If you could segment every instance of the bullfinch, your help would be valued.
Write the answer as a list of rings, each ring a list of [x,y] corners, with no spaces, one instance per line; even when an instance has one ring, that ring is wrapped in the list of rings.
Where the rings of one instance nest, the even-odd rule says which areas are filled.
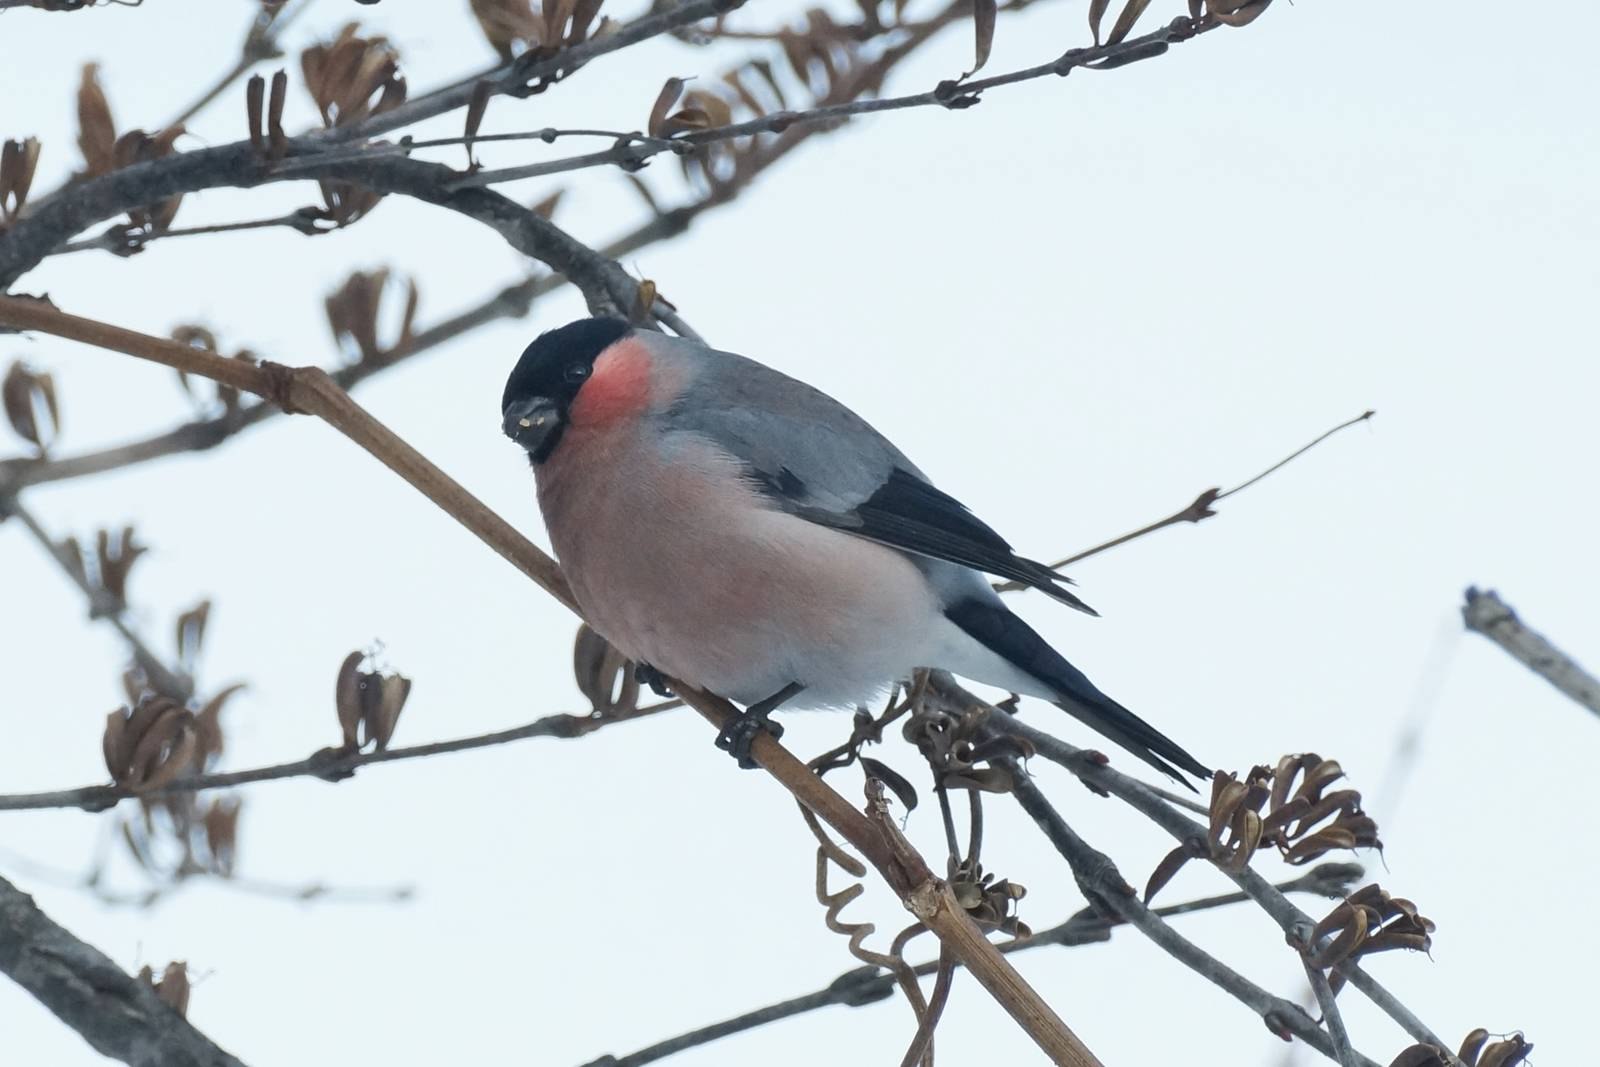
[[[775,707],[857,706],[922,667],[942,668],[972,680],[1049,700],[1165,774],[1212,775],[1195,757],[1101,691],[1005,605],[984,575],[1018,581],[1078,610],[1094,614],[1050,567],[1017,555],[1002,537],[930,481],[901,451],[846,406],[800,381],[741,356],[597,316],[543,333],[526,348],[509,376],[502,399],[502,431],[527,451],[535,474],[538,502],[556,554],[588,623],[638,665],[647,681],[667,676],[746,705],[746,714],[718,740],[747,766],[750,741]]]

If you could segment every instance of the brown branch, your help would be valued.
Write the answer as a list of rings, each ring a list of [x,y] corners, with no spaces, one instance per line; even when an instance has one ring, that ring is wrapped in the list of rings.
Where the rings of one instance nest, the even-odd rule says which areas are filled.
[[[271,399],[290,410],[316,414],[406,480],[557,599],[576,610],[557,563],[353,401],[319,368],[246,363],[173,342],[68,314],[41,302],[0,297],[0,324],[46,332],[181,369]],[[756,762],[871,862],[909,908],[966,967],[1054,1062],[1081,1067],[1099,1063],[1043,999],[1026,983],[964,913],[943,881],[937,878],[918,854],[887,840],[870,821],[765,732],[757,737],[752,752]],[[721,731],[739,713],[724,700],[677,685],[684,700]]]
[[[96,948],[84,942],[46,916],[27,895],[0,876],[0,969],[101,1053],[135,1067],[243,1067],[239,1060],[221,1049],[160,998],[152,986],[129,975]]]
[[[1526,626],[1512,609],[1494,591],[1482,592],[1471,586],[1466,592],[1462,615],[1466,628],[1488,638],[1529,669],[1542,677],[1562,693],[1593,713],[1600,715],[1600,681],[1542,635]]]
[[[1188,505],[1171,515],[1091,548],[1050,564],[1051,569],[1059,569],[1181,522],[1197,523],[1216,514],[1212,509],[1212,505],[1255,484],[1313,448],[1328,438],[1349,427],[1371,419],[1377,412],[1368,410],[1329,429],[1308,443],[1244,482],[1225,491],[1214,488],[1203,491]],[[1014,580],[995,585],[996,591],[1009,592],[1027,588]]]

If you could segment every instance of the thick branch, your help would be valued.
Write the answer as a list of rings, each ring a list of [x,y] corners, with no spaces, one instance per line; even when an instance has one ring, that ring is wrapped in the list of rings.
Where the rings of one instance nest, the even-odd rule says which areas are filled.
[[[249,187],[289,179],[274,173],[272,162],[258,155],[247,141],[135,164],[72,187],[72,194],[42,201],[0,237],[0,292],[6,289],[54,249],[88,227],[138,207],[176,195],[220,187]],[[381,193],[400,193],[453,210],[491,227],[515,248],[558,271],[583,290],[592,310],[626,313],[633,306],[638,286],[619,265],[587,247],[547,220],[502,195],[486,190],[446,191],[457,173],[446,166],[391,156],[326,161],[305,176],[354,182]],[[304,142],[291,142],[291,150],[304,150]]]
[[[1490,639],[1529,669],[1542,677],[1564,694],[1593,713],[1600,715],[1600,682],[1542,635],[1526,626],[1512,609],[1494,591],[1482,592],[1472,586],[1466,592],[1462,615],[1466,628]]]
[[[161,1000],[152,986],[129,975],[97,949],[79,939],[45,915],[28,896],[0,876],[0,969],[101,1053],[135,1067],[242,1067],[240,1061],[220,1048]]]

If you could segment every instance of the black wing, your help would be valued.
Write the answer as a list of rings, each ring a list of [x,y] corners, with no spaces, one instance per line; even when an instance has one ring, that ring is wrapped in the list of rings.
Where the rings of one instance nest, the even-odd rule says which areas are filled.
[[[1017,555],[1003,538],[957,500],[904,468],[894,467],[886,481],[871,496],[845,513],[804,505],[804,486],[794,485],[801,493],[790,495],[772,483],[763,487],[789,498],[788,502],[798,516],[816,523],[836,528],[898,549],[946,561],[1024,584],[1088,614],[1099,614],[1063,586],[1071,581],[1043,564]]]

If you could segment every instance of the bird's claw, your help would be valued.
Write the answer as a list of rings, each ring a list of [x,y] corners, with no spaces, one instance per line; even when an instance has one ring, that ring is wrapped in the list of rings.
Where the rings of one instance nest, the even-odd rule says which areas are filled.
[[[674,695],[667,685],[664,677],[655,667],[642,663],[634,664],[633,676],[636,683],[646,685],[659,697],[668,698]]]
[[[721,731],[716,740],[717,747],[728,752],[735,757],[741,769],[755,769],[758,765],[751,755],[751,748],[756,737],[763,732],[771,735],[775,740],[783,737],[783,727],[762,714],[747,711],[730,720]]]

